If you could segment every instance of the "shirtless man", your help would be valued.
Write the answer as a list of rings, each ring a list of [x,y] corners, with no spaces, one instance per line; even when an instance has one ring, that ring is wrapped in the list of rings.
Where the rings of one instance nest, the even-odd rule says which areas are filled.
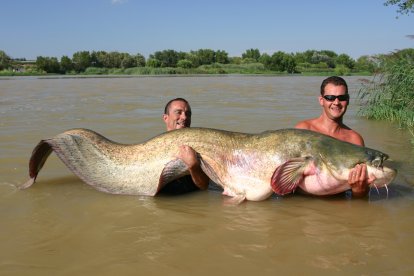
[[[357,145],[364,146],[364,141],[361,135],[343,123],[343,118],[349,104],[348,86],[343,78],[333,76],[326,79],[322,82],[319,99],[319,103],[322,108],[322,113],[319,117],[302,121],[296,124],[295,128],[312,130],[313,131],[328,135],[340,140],[352,143]],[[372,176],[368,176],[366,166],[365,164],[358,164],[351,172],[348,179],[348,182],[352,190],[352,196],[361,198],[366,196],[369,190],[369,185],[376,179]]]
[[[191,176],[185,176],[167,184],[163,189],[164,192],[169,193],[182,193],[199,189],[204,190],[208,188],[209,180],[208,176],[202,171],[196,152],[190,147],[185,145],[181,145],[179,154],[177,157],[183,161],[187,166]],[[165,122],[167,131],[189,127],[191,124],[191,108],[188,102],[182,98],[176,98],[168,102],[165,107],[163,117],[163,121]]]

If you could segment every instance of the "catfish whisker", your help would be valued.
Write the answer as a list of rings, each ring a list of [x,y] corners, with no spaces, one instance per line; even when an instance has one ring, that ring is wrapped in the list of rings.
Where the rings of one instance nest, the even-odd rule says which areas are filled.
[[[387,184],[385,184],[384,187],[385,187],[387,196],[386,195],[387,200],[389,195],[389,190]]]
[[[373,184],[376,190],[378,195],[380,195],[379,189],[378,188],[376,184]]]

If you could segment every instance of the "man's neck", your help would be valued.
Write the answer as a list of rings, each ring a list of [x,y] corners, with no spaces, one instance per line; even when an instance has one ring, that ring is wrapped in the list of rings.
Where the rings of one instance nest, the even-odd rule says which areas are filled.
[[[343,123],[342,118],[335,120],[334,120],[322,115],[319,119],[320,125],[320,126],[326,134],[330,135],[331,136],[335,136],[335,134],[345,127]]]

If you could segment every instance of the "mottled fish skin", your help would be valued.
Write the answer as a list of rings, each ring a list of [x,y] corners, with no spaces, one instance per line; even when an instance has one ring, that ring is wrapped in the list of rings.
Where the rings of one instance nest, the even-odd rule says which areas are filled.
[[[86,183],[101,191],[114,194],[143,195],[154,196],[166,183],[189,173],[184,162],[177,158],[180,144],[191,146],[198,154],[202,168],[212,181],[222,186],[224,190],[223,194],[234,197],[236,202],[240,202],[244,199],[258,201],[266,199],[274,192],[281,195],[292,193],[298,188],[307,193],[318,195],[328,195],[342,192],[350,188],[347,181],[349,170],[359,163],[367,163],[368,174],[374,174],[377,179],[374,184],[378,187],[389,184],[396,175],[396,170],[382,166],[388,156],[378,151],[337,140],[328,136],[306,130],[292,129],[284,129],[264,132],[259,134],[251,134],[204,128],[186,128],[167,132],[139,144],[122,144],[114,142],[95,132],[87,129],[71,129],[52,138],[40,141],[33,151],[29,164],[30,179],[19,188],[29,188],[35,181],[38,174],[51,152],[55,152],[62,161],[69,169]]]

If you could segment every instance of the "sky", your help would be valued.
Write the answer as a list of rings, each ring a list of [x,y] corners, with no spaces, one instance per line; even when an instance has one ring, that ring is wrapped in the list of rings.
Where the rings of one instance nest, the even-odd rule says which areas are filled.
[[[340,54],[347,54],[355,59],[365,55],[387,54],[393,51],[408,48],[414,48],[414,14],[398,16],[396,6],[384,6],[384,0],[207,0],[6,0],[0,0],[0,49],[13,58],[24,58],[32,60],[39,56],[60,58],[65,55],[71,57],[77,51],[113,51],[144,55],[147,59],[153,52],[171,49],[184,52],[201,49],[224,50],[231,56],[240,56],[248,49],[258,49],[262,53],[272,54],[278,51],[289,53],[303,52],[307,50],[330,50]]]

